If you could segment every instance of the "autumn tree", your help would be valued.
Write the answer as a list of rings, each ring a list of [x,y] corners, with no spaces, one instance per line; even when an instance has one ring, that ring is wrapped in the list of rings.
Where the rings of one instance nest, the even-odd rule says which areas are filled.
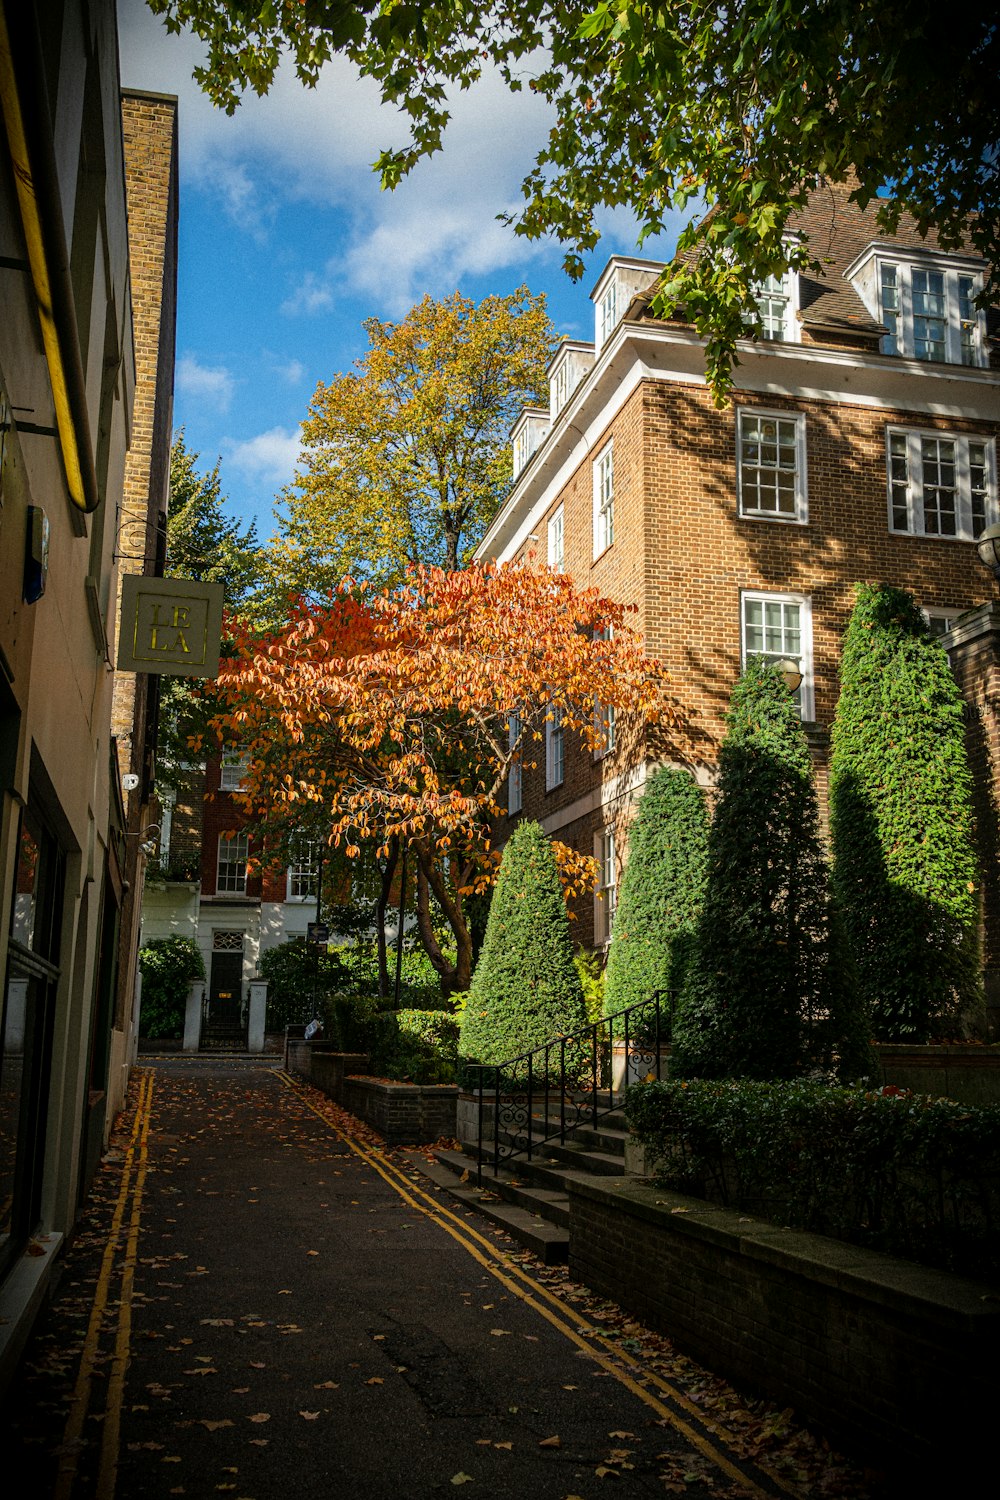
[[[635,214],[642,237],[663,229],[671,212],[699,206],[681,236],[678,259],[654,307],[665,316],[680,307],[708,339],[708,375],[723,395],[755,285],[791,265],[819,264],[824,248],[786,234],[817,177],[852,183],[852,195],[862,207],[893,185],[895,198],[879,200],[882,227],[890,233],[906,211],[922,234],[934,230],[946,250],[964,241],[994,269],[985,301],[1000,289],[1000,123],[996,85],[1000,69],[1000,29],[993,6],[942,6],[938,0],[741,0],[740,5],[700,0],[505,0],[504,4],[375,5],[366,0],[278,0],[266,6],[234,6],[222,0],[148,0],[174,30],[189,25],[208,43],[208,61],[195,75],[215,102],[232,112],[246,87],[265,93],[285,50],[304,83],[314,85],[324,62],[338,51],[353,59],[412,123],[411,142],[378,158],[383,185],[394,186],[418,159],[440,149],[452,97],[493,67],[514,91],[528,87],[551,103],[555,120],[523,185],[524,207],[514,222],[518,232],[532,238],[551,232],[568,246],[567,267],[579,275],[582,253],[597,244],[599,210],[623,206]]]
[[[317,387],[304,425],[300,469],[285,496],[279,543],[272,554],[277,575],[298,592],[322,594],[347,575],[384,586],[401,582],[408,566],[423,564],[452,570],[467,563],[512,481],[509,431],[523,404],[542,399],[553,334],[542,297],[532,297],[524,286],[509,296],[488,296],[478,304],[456,293],[438,302],[427,296],[399,322],[365,321],[370,349],[353,370]]]
[[[322,819],[334,844],[356,858],[367,838],[386,850],[394,839],[411,849],[417,872],[417,918],[420,937],[446,991],[469,988],[472,947],[467,898],[490,882],[496,867],[495,831],[514,759],[533,768],[550,716],[560,713],[565,734],[591,751],[603,740],[593,703],[612,704],[624,723],[674,715],[663,701],[664,671],[644,654],[641,640],[629,623],[630,610],[545,569],[510,565],[454,571],[417,568],[403,588],[378,593],[349,582],[330,601],[300,604],[288,626],[264,638],[237,624],[233,650],[213,688],[218,733],[238,740],[251,757],[247,804],[290,829]],[[593,876],[593,861],[561,851],[564,874],[571,891]],[[431,896],[451,931],[456,955],[447,954],[434,931]],[[512,744],[510,723],[521,726]]]
[[[935,1025],[949,1034],[969,1028],[979,1019],[982,997],[978,947],[978,865],[973,834],[971,778],[966,749],[961,696],[941,644],[929,636],[923,616],[909,593],[892,587],[860,585],[841,655],[841,691],[831,736],[830,797],[835,882],[862,988],[870,1006],[878,1040],[926,1043]]]

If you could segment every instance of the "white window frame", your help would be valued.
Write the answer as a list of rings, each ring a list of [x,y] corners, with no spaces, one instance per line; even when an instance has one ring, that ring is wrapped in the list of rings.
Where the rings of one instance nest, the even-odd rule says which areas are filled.
[[[613,440],[609,440],[593,463],[593,556],[596,561],[614,542],[614,465]]]
[[[249,847],[248,835],[245,830],[221,832],[218,837],[216,894],[228,894],[245,895],[247,890]],[[242,880],[228,872],[242,868]],[[227,872],[223,875],[224,866]]]
[[[619,289],[617,276],[612,275],[609,285],[599,300],[597,308],[596,331],[596,343],[598,348],[602,347],[612,335],[618,323],[618,295]]]
[[[598,866],[598,883],[594,897],[594,928],[595,946],[606,946],[611,940],[618,890],[618,872],[614,826],[608,825],[594,834],[594,857]]]
[[[551,791],[563,784],[565,777],[565,733],[562,710],[554,704],[550,706],[545,723],[545,750],[546,792]]]
[[[886,429],[887,518],[890,534],[932,537],[936,540],[965,542],[974,541],[984,527],[975,524],[974,497],[980,501],[986,528],[1000,520],[998,509],[995,439],[985,436],[934,429],[921,429],[890,425]],[[954,444],[955,532],[928,529],[927,493],[937,487],[928,482],[925,465],[934,462],[933,456],[925,454],[925,443]],[[984,464],[981,479],[985,482],[974,489],[970,449],[983,449]],[[906,525],[899,525],[900,513],[905,510]]]
[[[220,770],[220,790],[227,791],[240,791],[245,789],[247,776],[250,764],[250,757],[238,751],[227,751],[223,753]]]
[[[560,364],[555,369],[550,380],[550,402],[551,418],[555,418],[566,404],[572,392],[573,387],[571,381],[570,362],[568,357],[564,357]]]
[[[949,631],[963,613],[967,613],[968,605],[948,607],[928,606],[921,607],[921,612],[927,624],[928,632],[936,639]]]
[[[304,840],[300,849],[300,855],[304,852],[305,858],[300,858],[288,866],[286,874],[286,900],[293,903],[314,902],[316,898],[315,885],[319,872],[318,847],[316,840]],[[306,889],[300,889],[304,878]],[[314,889],[308,889],[311,881]]]
[[[547,523],[547,561],[549,568],[560,573],[564,570],[565,550],[565,535],[564,508],[561,504]]]
[[[596,745],[593,753],[593,759],[597,761],[612,753],[616,745],[616,722],[614,705],[595,700],[594,707],[594,730],[596,734],[603,736],[603,743]],[[595,633],[594,640],[611,640],[613,636],[613,629],[610,625]]]
[[[752,288],[757,317],[763,327],[756,337],[762,341],[800,342],[801,327],[797,316],[799,304],[799,279],[797,273],[789,268],[779,278],[771,275]],[[755,322],[754,314],[747,313],[745,320],[749,326]]]
[[[879,318],[888,330],[882,341],[882,352],[922,360],[964,365],[975,368],[987,366],[988,360],[985,339],[985,313],[974,306],[974,299],[982,289],[982,275],[967,267],[954,265],[938,259],[910,261],[893,256],[878,256],[876,265],[875,282]],[[927,352],[924,342],[917,340],[917,316],[914,311],[914,274],[942,277],[944,349],[943,356]],[[891,273],[895,275],[894,293],[886,284]]]
[[[523,807],[522,765],[519,754],[511,763],[508,775],[508,788],[507,807],[508,815],[513,816],[521,812]],[[508,720],[508,749],[512,752],[519,739],[522,731],[521,715],[515,712],[510,714]]]
[[[739,514],[742,518],[804,525],[808,520],[806,441],[806,418],[804,412],[770,410],[757,407],[739,407],[736,414],[737,485]],[[744,431],[754,422],[772,422],[786,428],[792,427],[795,462],[793,484],[794,511],[786,511],[747,504],[748,498],[752,495],[750,473],[755,470],[783,472],[779,466],[754,465],[748,462],[744,444],[752,441],[750,433]]]
[[[751,603],[794,605],[799,607],[799,652],[784,647],[779,651],[755,650],[750,653],[774,660],[788,658],[797,660],[802,674],[802,682],[796,693],[802,720],[812,722],[814,718],[814,683],[811,599],[804,594],[754,590],[742,590],[740,594],[739,616],[740,622],[740,666],[745,667],[748,657],[747,635],[748,631],[747,605]]]

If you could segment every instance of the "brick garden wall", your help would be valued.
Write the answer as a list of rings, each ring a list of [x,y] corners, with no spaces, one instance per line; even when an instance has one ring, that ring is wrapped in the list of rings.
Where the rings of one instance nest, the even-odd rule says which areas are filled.
[[[1000,1297],[979,1284],[814,1235],[782,1229],[630,1180],[616,1185],[576,1180],[570,1183],[570,1274],[666,1334],[685,1352],[744,1387],[790,1406],[846,1448],[882,1467],[912,1471],[947,1468],[955,1480],[985,1457],[993,1438],[996,1400],[995,1355],[1000,1327]]]

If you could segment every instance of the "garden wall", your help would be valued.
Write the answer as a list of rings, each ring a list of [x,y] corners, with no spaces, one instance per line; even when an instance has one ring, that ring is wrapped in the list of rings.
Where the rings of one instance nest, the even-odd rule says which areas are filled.
[[[918,1092],[947,1097],[965,1104],[982,1105],[1000,1104],[1000,1046],[931,1045],[913,1046],[881,1044],[876,1046],[883,1083]]]
[[[363,1075],[368,1059],[367,1055],[333,1052],[329,1044],[288,1037],[286,1053],[286,1068],[303,1076],[352,1114],[370,1125],[384,1137],[387,1145],[418,1145],[456,1136],[457,1085],[418,1085],[374,1079]]]
[[[1000,1334],[1000,1295],[986,1286],[807,1233],[788,1230],[633,1181],[575,1180],[570,1183],[570,1275],[670,1336],[677,1346],[714,1370],[795,1410],[849,1450],[884,1468],[947,1468],[953,1481],[985,1457],[996,1424],[996,1351]]]

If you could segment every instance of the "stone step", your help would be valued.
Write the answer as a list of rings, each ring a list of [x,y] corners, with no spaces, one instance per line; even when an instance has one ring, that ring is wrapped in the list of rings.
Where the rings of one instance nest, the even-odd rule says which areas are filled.
[[[420,1152],[404,1153],[413,1166],[458,1202],[473,1209],[504,1230],[545,1264],[565,1263],[568,1258],[569,1235],[566,1225],[542,1216],[537,1207],[523,1206],[532,1202],[530,1193],[520,1192],[518,1201],[509,1200],[498,1182],[485,1173],[482,1188],[476,1185],[474,1174],[467,1166],[468,1159],[458,1152],[435,1152],[435,1160],[430,1160]],[[456,1158],[454,1164],[441,1162],[444,1157]],[[568,1221],[568,1199],[565,1205],[565,1214]],[[466,1171],[469,1177],[464,1182],[461,1177]],[[463,1172],[455,1173],[459,1165]]]

